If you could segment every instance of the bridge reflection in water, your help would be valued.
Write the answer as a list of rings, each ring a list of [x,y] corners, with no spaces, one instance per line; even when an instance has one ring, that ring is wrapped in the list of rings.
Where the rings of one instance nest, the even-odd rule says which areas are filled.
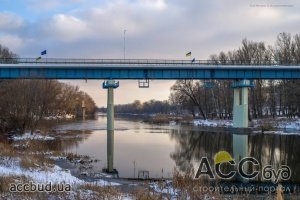
[[[233,146],[237,145],[233,139],[233,133],[220,131],[218,132],[213,131],[189,130],[180,129],[176,130],[172,130],[171,137],[176,140],[176,147],[174,152],[170,156],[175,162],[177,167],[184,172],[188,172],[192,167],[199,166],[199,162],[202,157],[207,157],[212,165],[214,162],[214,155],[218,152],[223,150],[229,152],[232,156],[233,152]],[[260,134],[255,134],[243,135],[249,138],[249,156],[256,158],[260,162],[262,166],[270,165],[276,169],[277,169],[282,165],[288,165],[291,169],[292,173],[291,178],[288,182],[293,182],[300,183],[300,158],[298,150],[300,145],[300,136],[297,135]],[[262,177],[260,176],[255,180],[262,181]]]

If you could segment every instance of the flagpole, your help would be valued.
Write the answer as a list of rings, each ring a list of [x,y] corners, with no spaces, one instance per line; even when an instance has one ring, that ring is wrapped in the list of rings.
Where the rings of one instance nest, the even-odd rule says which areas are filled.
[[[125,59],[126,45],[126,36],[125,38],[126,34],[126,29],[124,29],[124,36],[123,34],[124,38],[123,37],[124,41],[124,46],[123,44],[124,48],[124,53],[123,51],[124,55],[124,61]]]

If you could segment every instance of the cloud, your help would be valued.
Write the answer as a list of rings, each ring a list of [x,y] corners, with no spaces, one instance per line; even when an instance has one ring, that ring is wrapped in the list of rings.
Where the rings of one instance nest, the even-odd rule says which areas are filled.
[[[15,14],[10,12],[0,12],[0,32],[10,32],[15,31],[23,26],[23,22],[22,18]]]
[[[86,2],[90,1],[92,0],[65,0],[63,1],[59,0],[55,0],[45,1],[41,2],[40,0],[24,0],[27,1],[26,4],[27,8],[32,12],[34,12],[38,13],[51,11],[60,10],[66,8],[66,9],[73,6],[74,5],[81,5]]]
[[[11,35],[4,35],[0,36],[0,44],[1,44],[7,47],[13,52],[17,52],[21,49],[24,44],[23,40],[17,36]]]
[[[292,4],[292,7],[251,7],[251,4],[261,3],[261,0],[247,0],[243,1],[233,0],[220,1],[216,0],[208,0],[204,1],[194,0],[185,1],[181,0],[70,0],[63,1],[55,0],[41,3],[37,0],[24,0],[27,7],[0,12],[0,41],[13,50],[22,57],[35,57],[42,49],[48,49],[48,57],[85,58],[123,58],[123,32],[126,28],[126,58],[133,58],[186,59],[185,53],[191,51],[195,59],[207,59],[209,55],[238,48],[242,39],[246,37],[250,40],[259,41],[264,41],[268,44],[272,44],[275,40],[278,33],[282,32],[299,33],[300,15],[299,10],[300,2],[293,0],[271,0],[267,2]]]
[[[53,16],[50,20],[42,25],[43,27],[43,31],[44,35],[48,38],[50,37],[54,40],[60,41],[68,43],[71,42],[75,42],[88,37],[90,36],[90,32],[86,22],[74,16],[62,14],[58,14],[58,15]]]
[[[139,4],[139,6],[144,7],[149,7],[153,9],[160,10],[164,10],[167,6],[166,0],[141,0],[136,2],[138,3],[136,4]]]
[[[12,35],[17,35],[34,41],[28,44],[43,45],[56,50],[58,55],[69,55],[64,53],[68,47],[72,47],[71,51],[75,57],[82,55],[82,48],[92,56],[102,55],[106,57],[122,57],[123,43],[123,30],[126,29],[126,43],[128,57],[137,57],[184,58],[184,51],[191,50],[204,59],[216,51],[230,48],[245,37],[268,41],[282,31],[295,31],[295,25],[299,20],[299,13],[296,8],[297,4],[290,8],[253,8],[250,1],[235,1],[231,0],[223,1],[198,1],[194,0],[184,2],[180,0],[132,0],[96,1],[69,0],[65,1],[54,0],[44,5],[44,9],[48,12],[53,8],[53,14],[29,23],[24,21],[21,17],[11,13],[4,16],[8,19],[0,21],[1,31],[10,30]],[[32,8],[39,4],[38,0],[27,0]],[[31,47],[24,45],[24,50]],[[20,54],[31,52],[27,51]]]
[[[236,47],[244,37],[270,42],[281,31],[295,31],[295,23],[299,21],[299,14],[295,8],[254,8],[250,6],[251,2],[230,0],[226,1],[189,1],[184,3],[180,0],[169,1],[165,0],[128,0],[100,1],[93,6],[86,6],[95,1],[69,0],[65,2],[54,1],[55,8],[63,7],[64,9],[53,15],[27,25],[17,34],[21,37],[27,37],[36,41],[36,45],[46,46],[56,52],[53,56],[62,55],[74,57],[81,56],[99,57],[100,56],[114,58],[123,56],[123,30],[126,29],[126,46],[128,58],[171,58],[184,59],[184,53],[189,50],[193,51],[197,58],[206,59],[210,54]]]

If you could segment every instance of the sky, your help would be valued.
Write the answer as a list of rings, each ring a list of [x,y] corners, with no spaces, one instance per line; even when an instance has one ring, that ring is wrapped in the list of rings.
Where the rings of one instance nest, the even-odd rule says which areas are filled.
[[[4,45],[21,57],[37,58],[42,50],[47,49],[47,58],[124,58],[124,30],[126,30],[125,37],[125,54],[127,59],[149,59],[153,58],[160,59],[186,59],[185,54],[190,51],[195,59],[206,59],[212,54],[235,49],[239,47],[243,38],[255,41],[263,41],[267,44],[273,44],[278,34],[282,32],[287,32],[293,34],[300,33],[300,0],[294,0],[163,0],[51,0],[46,1],[34,0],[0,0],[0,44]],[[137,99],[144,101],[152,99],[167,100],[170,92],[170,88],[174,81],[161,81],[155,80],[150,82],[150,89],[139,89],[137,81],[120,81],[120,87],[115,90],[115,104],[130,103]],[[81,89],[90,94],[98,106],[106,106],[106,90],[101,88],[102,80],[89,80],[87,81],[63,81],[75,85],[79,85]]]

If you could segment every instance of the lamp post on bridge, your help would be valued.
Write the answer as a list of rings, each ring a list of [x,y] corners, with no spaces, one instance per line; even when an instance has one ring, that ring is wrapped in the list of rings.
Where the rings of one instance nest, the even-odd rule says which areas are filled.
[[[102,85],[103,89],[107,89],[108,90],[107,95],[107,168],[103,170],[105,171],[105,172],[114,174],[118,174],[117,170],[113,168],[114,150],[114,98],[113,91],[114,89],[119,87],[119,82],[118,82],[114,80],[106,80],[108,81],[104,81]]]

